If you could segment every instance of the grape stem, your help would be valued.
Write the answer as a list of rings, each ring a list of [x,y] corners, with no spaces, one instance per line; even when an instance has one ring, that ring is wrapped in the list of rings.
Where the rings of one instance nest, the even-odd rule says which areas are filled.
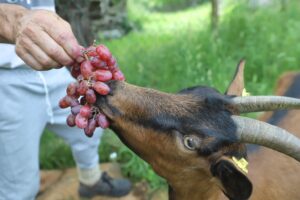
[[[89,59],[86,53],[87,52],[83,52],[84,57],[88,62]]]

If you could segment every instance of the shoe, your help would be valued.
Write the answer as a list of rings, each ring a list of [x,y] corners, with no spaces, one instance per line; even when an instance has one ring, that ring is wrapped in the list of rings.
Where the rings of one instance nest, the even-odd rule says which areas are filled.
[[[111,177],[105,172],[103,172],[99,180],[95,185],[91,186],[83,185],[85,184],[80,183],[79,189],[79,193],[80,197],[85,198],[92,198],[92,197],[100,195],[114,197],[119,197],[127,195],[130,191],[132,186],[130,181],[126,179],[114,179]]]

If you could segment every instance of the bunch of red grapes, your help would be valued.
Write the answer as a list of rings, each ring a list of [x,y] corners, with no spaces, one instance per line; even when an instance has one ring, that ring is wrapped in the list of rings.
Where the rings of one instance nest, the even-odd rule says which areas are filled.
[[[71,73],[73,77],[77,79],[77,81],[69,84],[66,91],[67,95],[60,100],[59,105],[62,108],[71,107],[71,114],[67,118],[67,124],[71,127],[77,126],[79,128],[84,129],[85,134],[89,137],[91,137],[97,127],[106,128],[109,126],[109,122],[104,114],[100,112],[99,108],[93,105],[96,103],[96,93],[102,95],[106,95],[110,92],[110,88],[105,82],[112,80],[125,80],[125,77],[118,67],[116,60],[107,47],[101,44],[97,46],[94,45],[87,48],[82,51],[82,57],[85,59],[76,59],[81,61],[75,63],[71,68]]]

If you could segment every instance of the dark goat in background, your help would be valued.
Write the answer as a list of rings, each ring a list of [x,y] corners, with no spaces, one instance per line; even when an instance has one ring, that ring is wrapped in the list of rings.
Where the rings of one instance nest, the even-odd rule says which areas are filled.
[[[107,116],[111,123],[111,127],[118,135],[122,141],[138,155],[150,164],[157,173],[168,181],[169,187],[169,197],[173,200],[217,200],[221,199],[244,200],[249,198],[262,200],[273,199],[300,199],[300,191],[296,191],[300,184],[300,178],[295,178],[300,175],[300,166],[296,160],[300,161],[300,140],[285,130],[260,121],[238,116],[240,113],[275,110],[286,108],[300,108],[300,99],[284,97],[258,96],[240,97],[244,88],[243,76],[244,62],[240,61],[234,78],[225,95],[221,94],[213,88],[205,87],[196,87],[183,90],[177,94],[165,93],[151,89],[139,87],[120,81],[113,81],[109,83],[112,91],[108,96],[98,96],[97,105]],[[247,157],[247,151],[245,143],[251,143],[261,145],[283,153],[281,154],[268,150],[258,151]],[[295,177],[283,176],[285,167]],[[247,158],[250,162],[249,175],[247,168]],[[270,177],[263,177],[267,173]],[[295,158],[292,159],[282,154]],[[271,170],[275,174],[270,174]],[[254,183],[252,187],[251,179]]]

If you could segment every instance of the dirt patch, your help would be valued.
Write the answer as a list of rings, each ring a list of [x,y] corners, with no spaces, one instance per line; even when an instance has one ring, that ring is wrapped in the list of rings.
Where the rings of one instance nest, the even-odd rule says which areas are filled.
[[[41,171],[41,185],[39,194],[37,200],[80,200],[77,190],[79,185],[76,168],[72,168],[65,170],[51,170]],[[141,182],[136,184],[135,184],[132,190],[128,195],[121,198],[97,197],[91,199],[93,200],[145,200],[149,199],[147,196],[148,187],[146,183]],[[107,163],[109,164],[101,164],[100,166],[102,171],[106,171],[111,176],[115,178],[122,178],[119,165],[115,164]],[[166,190],[165,192],[160,192],[159,197],[155,196],[156,197],[151,199],[159,200],[168,199],[161,196],[167,196]]]

